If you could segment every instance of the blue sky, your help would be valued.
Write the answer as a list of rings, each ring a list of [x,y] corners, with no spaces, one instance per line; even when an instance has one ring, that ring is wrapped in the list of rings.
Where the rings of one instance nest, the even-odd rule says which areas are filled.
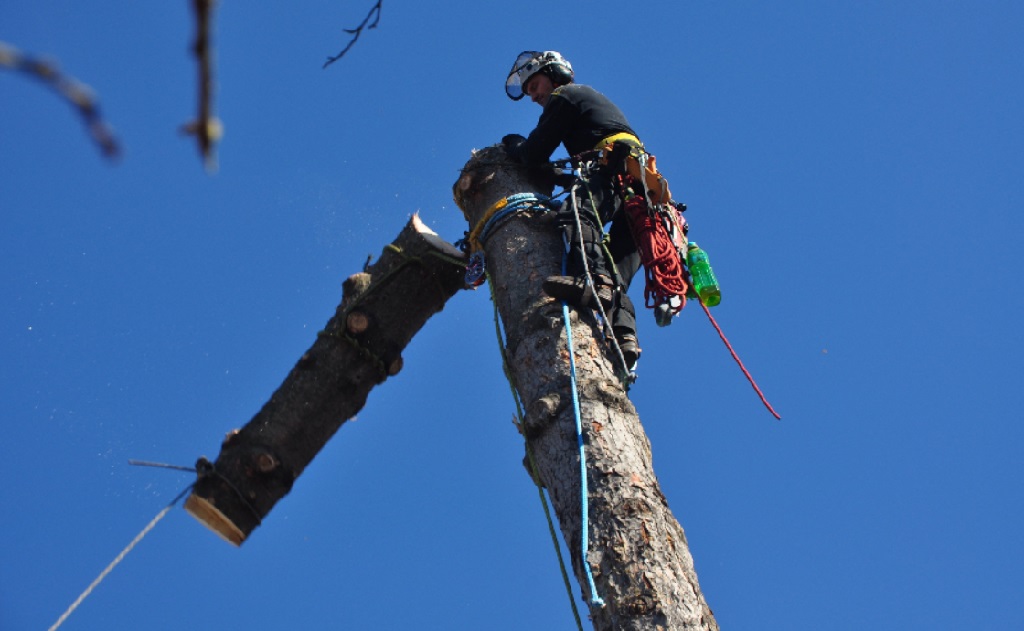
[[[5,2],[0,8],[0,41],[59,60],[62,69],[92,86],[126,150],[118,165],[103,160],[69,107],[35,81],[0,70],[0,350],[5,510],[0,522],[0,629],[46,629],[149,520],[192,480],[189,474],[128,466],[131,458],[191,465],[199,455],[216,456],[223,433],[251,419],[335,310],[344,280],[397,234],[413,211],[451,242],[467,229],[449,191],[470,150],[531,129],[541,109],[503,96],[504,75],[521,49],[558,49],[572,61],[579,81],[593,85],[619,103],[688,207],[691,236],[707,249],[724,291],[714,314],[784,420],[777,422],[765,411],[698,308],[690,308],[667,330],[640,314],[641,375],[631,394],[653,444],[655,470],[690,543],[703,590],[723,629],[1007,629],[1024,627],[1021,458],[1022,292],[1017,250],[1024,231],[1024,8],[1012,2],[644,3],[641,13],[623,14],[621,2],[386,3],[378,30],[367,31],[345,59],[321,70],[373,3],[220,3],[215,14],[216,108],[226,127],[216,175],[205,174],[193,145],[175,131],[195,114],[195,68],[187,52],[193,29],[188,3]],[[64,624],[63,629],[525,629],[574,627],[535,489],[524,474],[486,290],[459,293],[407,348],[403,372],[374,391],[366,408],[340,431],[242,548],[228,546],[179,509],[171,513]]]

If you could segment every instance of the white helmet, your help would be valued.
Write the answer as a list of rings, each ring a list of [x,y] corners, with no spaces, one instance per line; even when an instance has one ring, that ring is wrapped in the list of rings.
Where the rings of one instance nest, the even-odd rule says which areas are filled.
[[[507,95],[513,100],[520,100],[524,95],[523,88],[530,78],[537,73],[542,71],[551,78],[553,82],[562,85],[573,82],[573,71],[569,62],[559,53],[555,51],[525,51],[519,54],[507,77],[505,87]]]

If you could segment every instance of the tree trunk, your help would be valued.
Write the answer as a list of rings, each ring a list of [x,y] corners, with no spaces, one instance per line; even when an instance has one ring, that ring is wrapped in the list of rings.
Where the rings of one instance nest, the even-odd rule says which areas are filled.
[[[497,307],[505,327],[508,371],[527,411],[521,427],[534,465],[533,476],[547,488],[572,559],[573,569],[589,604],[595,630],[646,630],[719,629],[699,586],[684,532],[670,510],[653,471],[649,441],[617,375],[615,353],[606,342],[592,314],[569,309],[573,340],[587,473],[589,510],[588,555],[582,558],[581,526],[582,522],[581,478],[575,416],[570,385],[570,363],[561,303],[546,296],[540,288],[543,278],[560,273],[562,249],[559,232],[543,213],[518,213],[492,231],[483,247]],[[542,174],[511,164],[500,145],[475,152],[455,186],[455,197],[473,228],[496,202],[513,194],[550,191]],[[597,594],[590,594],[584,562],[589,564]]]
[[[197,464],[199,477],[185,507],[196,518],[230,542],[239,546],[281,498],[290,491],[295,480],[340,427],[362,408],[371,389],[402,369],[401,352],[413,336],[464,284],[463,254],[438,237],[414,215],[395,241],[385,248],[377,262],[344,281],[342,303],[310,349],[303,355],[278,390],[246,426],[227,435],[215,463],[201,458]]]

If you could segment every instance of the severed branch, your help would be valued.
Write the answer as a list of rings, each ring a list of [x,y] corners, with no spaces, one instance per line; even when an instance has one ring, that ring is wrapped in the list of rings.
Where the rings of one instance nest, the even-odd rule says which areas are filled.
[[[353,36],[344,49],[334,57],[329,57],[322,67],[324,68],[343,57],[352,47],[356,43],[364,28],[371,29],[376,28],[379,22],[382,6],[382,0],[378,0],[369,12],[361,24],[356,29],[344,29],[345,32]],[[370,23],[371,17],[373,21]]]
[[[110,126],[104,122],[99,111],[99,107],[91,88],[69,76],[61,74],[55,63],[37,59],[21,53],[14,47],[0,41],[0,68],[6,68],[23,73],[40,80],[54,89],[78,111],[94,141],[98,144],[105,157],[112,160],[118,158],[121,150]]]
[[[222,123],[212,113],[213,78],[210,36],[212,29],[212,11],[215,0],[192,0],[193,9],[196,15],[196,37],[192,49],[198,63],[198,108],[197,119],[182,126],[181,130],[183,134],[196,136],[201,154],[207,170],[213,172],[217,167],[213,149],[223,134]]]
[[[190,514],[226,540],[239,546],[261,522],[335,433],[364,406],[371,389],[403,370],[402,351],[432,315],[441,310],[449,299],[464,287],[465,262],[460,251],[443,240],[414,215],[393,243],[386,246],[377,261],[344,281],[342,301],[321,333],[263,407],[243,428],[227,433],[215,463],[201,457],[196,466],[198,479],[185,507]]]

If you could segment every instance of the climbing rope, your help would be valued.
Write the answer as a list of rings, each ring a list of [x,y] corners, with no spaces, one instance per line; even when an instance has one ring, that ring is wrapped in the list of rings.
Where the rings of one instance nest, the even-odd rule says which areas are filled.
[[[530,468],[531,479],[533,479],[544,511],[550,536],[557,555],[560,571],[578,630],[583,631],[581,619],[573,596],[572,589],[565,563],[550,510],[549,503],[542,484],[536,477],[536,466],[529,443],[525,436],[523,407],[508,360],[499,313],[492,283],[488,281],[494,313],[495,328],[503,371],[507,379],[516,408],[516,422],[524,436],[525,449]]]
[[[545,212],[552,209],[552,198],[534,193],[518,193],[499,200],[492,205],[481,217],[466,238],[455,243],[464,249],[467,244],[471,252],[482,250],[485,242],[496,229],[514,214],[518,212],[529,211]]]
[[[486,275],[486,267],[484,253],[484,244],[494,231],[515,213],[528,211],[546,212],[554,209],[557,205],[553,198],[533,193],[520,193],[500,199],[487,209],[471,230],[465,233],[465,237],[454,244],[469,256],[466,265],[465,284],[474,289],[485,281]]]
[[[746,368],[710,312],[709,309],[698,296],[698,300],[703,310],[707,316],[710,322],[729,351],[735,361],[759,397],[761,401],[767,409],[777,420],[781,420],[781,416],[775,411],[762,392],[749,372]]]
[[[570,360],[570,377],[580,463],[581,485],[581,556],[588,583],[591,605],[604,606],[604,601],[598,595],[588,560],[589,537],[587,472],[579,398],[577,385],[571,323],[567,304],[563,302],[562,306]],[[516,213],[526,211],[548,211],[552,209],[551,198],[530,193],[520,193],[499,200],[486,211],[465,238],[457,243],[464,251],[468,250],[474,255],[481,253],[488,237],[506,220]],[[508,364],[493,285],[489,283],[495,311],[495,325],[503,362],[503,369],[509,382],[516,405],[518,423],[523,424],[522,405]],[[582,236],[574,186],[571,194],[578,233]],[[482,277],[487,273],[479,258],[479,269],[471,259],[470,268]],[[610,327],[609,321],[599,300],[598,307],[603,321]],[[584,266],[588,284],[594,284],[585,259]],[[613,335],[611,337],[623,366],[625,361]],[[555,542],[564,577],[565,569],[556,537]],[[579,625],[579,617],[569,588],[570,600]],[[544,505],[549,521],[549,529],[554,532],[545,498]],[[533,466],[527,440],[527,453]],[[565,273],[565,261],[563,257],[563,273]]]
[[[570,378],[580,470],[581,504],[581,563],[584,568],[587,579],[591,605],[603,607],[605,603],[597,593],[588,557],[589,549],[589,498],[587,468],[583,437],[582,418],[576,376],[576,366],[572,335],[571,323],[568,305],[563,301],[562,306],[570,364]]]

